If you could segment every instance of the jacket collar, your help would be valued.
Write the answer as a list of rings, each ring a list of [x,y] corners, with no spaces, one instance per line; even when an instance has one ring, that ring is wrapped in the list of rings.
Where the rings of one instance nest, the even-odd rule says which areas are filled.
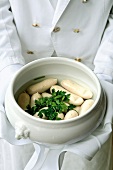
[[[53,29],[60,18],[64,11],[68,5],[70,1],[71,0],[58,0],[56,8],[54,14],[52,24]]]

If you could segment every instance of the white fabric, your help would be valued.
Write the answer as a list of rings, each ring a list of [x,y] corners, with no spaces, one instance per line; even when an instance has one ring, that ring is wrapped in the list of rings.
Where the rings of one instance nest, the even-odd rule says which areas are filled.
[[[104,80],[113,84],[113,80],[111,76],[109,75],[101,74],[97,74],[95,73],[99,79],[100,80]]]
[[[57,5],[58,0],[49,0],[53,7],[55,9]]]
[[[65,155],[63,164],[61,170],[84,170],[95,170],[95,169],[99,170],[103,170],[103,166],[104,168],[104,170],[112,170],[112,159],[111,154],[112,142],[111,137],[102,147],[96,154],[91,161],[88,160],[76,154],[71,152],[67,152]],[[6,140],[1,139],[0,142],[0,166],[1,170],[9,170],[7,169],[14,170],[24,170],[24,168],[28,162],[35,150],[34,151],[34,146],[30,144],[23,146],[16,146],[12,145],[5,141]],[[37,155],[35,155],[34,159],[36,158],[37,160]],[[30,170],[32,170],[31,168]],[[37,168],[36,170],[38,170]],[[52,163],[52,160],[51,161]]]
[[[112,30],[110,36],[108,33],[108,38],[107,36],[106,40],[103,41],[97,53],[94,61],[95,67],[94,73],[95,72],[96,74],[100,73],[99,74],[107,75],[109,77],[113,77],[113,24],[112,26]],[[112,64],[109,63],[111,62]]]
[[[0,170],[24,170],[24,168],[32,155],[34,151],[34,149],[33,145],[29,144],[24,146],[16,146],[12,145],[5,140],[4,139],[0,139]]]
[[[67,152],[65,155],[64,160],[62,167],[62,169],[60,170],[112,170],[112,141],[111,136],[109,139],[96,154],[93,158],[93,159],[89,161],[81,156],[78,155],[71,152]],[[92,145],[88,146],[91,147],[92,147]]]

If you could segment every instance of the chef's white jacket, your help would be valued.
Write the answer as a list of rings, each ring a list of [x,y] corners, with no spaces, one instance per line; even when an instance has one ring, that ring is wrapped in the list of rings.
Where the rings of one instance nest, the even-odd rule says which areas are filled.
[[[100,0],[95,2],[95,0],[58,0],[57,4],[55,8],[54,7],[50,0],[37,0],[39,1],[29,0],[25,1],[21,0],[17,1],[11,0],[1,0],[0,3],[0,70],[7,66],[7,65],[19,63],[24,64],[24,58],[26,63],[39,58],[45,57],[49,57],[54,53],[54,49],[59,57],[63,57],[75,59],[80,58],[82,63],[86,64],[88,66],[92,69],[94,69],[94,64],[97,73],[101,73],[109,75],[113,77],[113,49],[112,51],[113,43],[113,13],[112,9],[113,1],[111,0]],[[12,11],[10,11],[10,5]]]

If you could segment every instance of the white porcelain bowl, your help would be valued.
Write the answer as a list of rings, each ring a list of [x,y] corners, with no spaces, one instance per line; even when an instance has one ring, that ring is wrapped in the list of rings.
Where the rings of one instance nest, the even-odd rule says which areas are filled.
[[[26,65],[19,70],[14,77],[10,84],[6,94],[5,103],[6,113],[9,120],[13,127],[16,128],[16,133],[19,133],[20,137],[27,137],[29,134],[29,138],[33,141],[40,142],[38,143],[56,144],[71,143],[76,142],[82,139],[94,131],[99,125],[104,115],[105,111],[105,95],[98,79],[94,73],[87,67],[83,64],[75,61],[71,59],[62,58],[58,57],[54,57],[52,58],[45,58],[34,61]],[[87,85],[92,91],[94,95],[94,99],[95,101],[92,107],[87,111],[85,115],[76,117],[72,119],[66,120],[54,121],[48,120],[38,119],[28,114],[23,110],[19,106],[16,101],[18,94],[24,90],[29,85],[37,82],[39,77],[43,77],[39,80],[49,77],[54,77],[59,79],[57,80],[61,80],[67,78],[80,82]]]

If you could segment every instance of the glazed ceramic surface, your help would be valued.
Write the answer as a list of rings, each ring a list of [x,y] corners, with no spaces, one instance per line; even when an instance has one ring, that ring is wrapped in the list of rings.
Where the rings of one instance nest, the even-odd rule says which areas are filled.
[[[77,142],[85,137],[95,130],[101,122],[105,112],[105,95],[98,79],[94,73],[87,67],[81,63],[75,61],[71,59],[62,58],[58,57],[54,57],[52,58],[45,58],[34,61],[26,65],[17,72],[10,84],[6,94],[5,103],[6,113],[9,120],[12,125],[16,131],[16,135],[20,134],[20,138],[25,137],[25,138],[29,137],[32,141],[35,141],[40,143],[55,144],[60,144]],[[33,117],[20,108],[16,101],[19,93],[26,89],[30,85],[45,79],[49,77],[58,78],[58,82],[66,78],[67,79],[75,80],[84,86],[89,87],[92,91],[94,95],[93,97],[95,101],[91,108],[83,115],[67,120],[53,121],[49,120],[45,120],[38,118]]]

